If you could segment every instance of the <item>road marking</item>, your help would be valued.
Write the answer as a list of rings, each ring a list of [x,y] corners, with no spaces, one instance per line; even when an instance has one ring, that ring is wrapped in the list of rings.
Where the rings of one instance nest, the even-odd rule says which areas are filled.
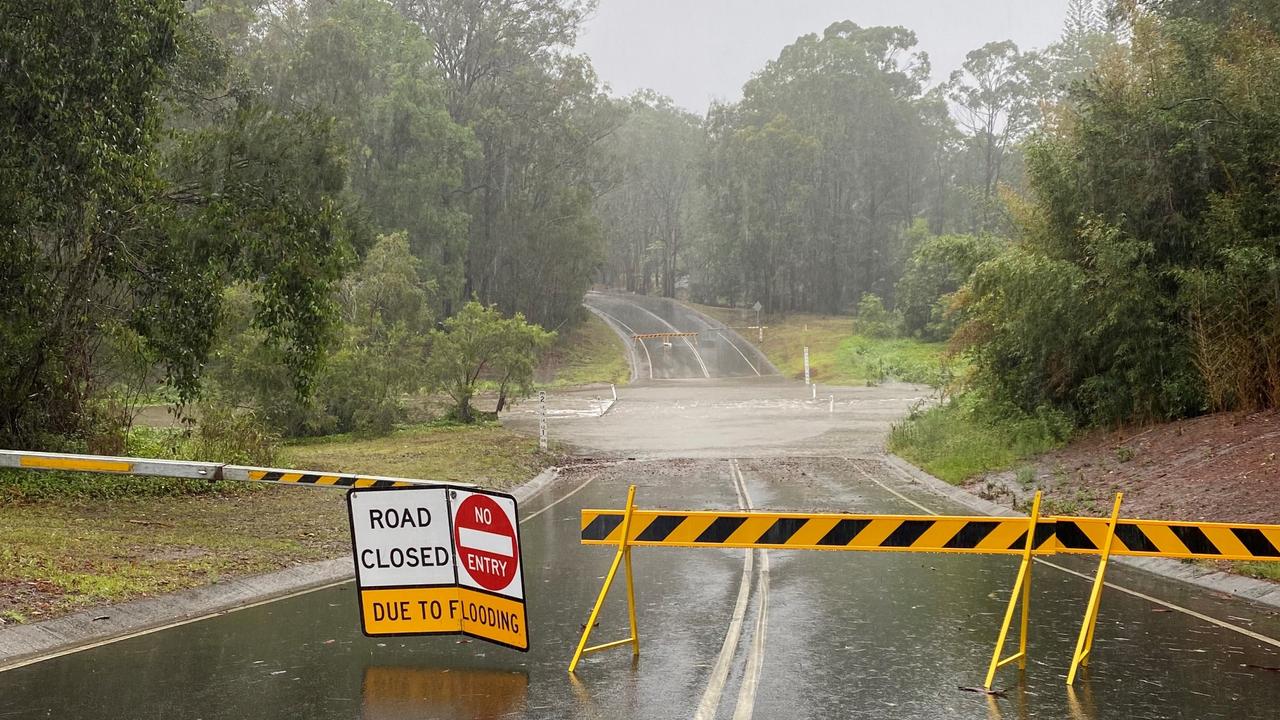
[[[1190,616],[1217,626],[1237,632],[1258,641],[1280,648],[1280,640],[1275,639],[1192,610],[1109,582],[1103,583],[1107,587],[1153,603],[1169,609],[1178,611]],[[1035,558],[1038,562],[1068,574],[1073,575],[1091,582],[1094,580],[1093,576],[1070,569],[1040,558]]]
[[[769,552],[761,550],[760,554],[761,566],[757,578],[758,614],[757,621],[734,713],[733,720],[751,720],[754,710],[754,704],[764,659],[767,628],[769,592]],[[734,466],[749,508],[753,505],[744,478],[739,466],[735,462]]]
[[[633,329],[621,320],[602,310],[587,305],[588,309],[620,325],[630,334],[636,334]],[[643,342],[639,342],[640,346],[644,349],[649,373],[649,379],[653,380],[653,365],[651,356],[647,348]],[[629,351],[634,355],[634,351],[631,347],[632,343],[628,340]]]
[[[750,579],[753,563],[753,550],[744,550],[743,571],[738,595],[725,638],[703,695],[694,715],[694,720],[714,720],[742,631],[749,598]],[[750,509],[744,487],[740,487],[736,472],[737,460],[730,460],[730,472],[740,509]]]
[[[131,632],[82,645],[30,658],[7,665],[0,665],[0,672],[4,672],[126,640],[170,629],[243,610],[351,583],[352,579],[346,579],[251,603],[209,613],[201,616],[168,623],[160,626]]]
[[[702,370],[705,378],[709,379],[710,375],[708,369],[699,352],[693,344],[686,338],[682,338],[685,345],[692,351]],[[679,332],[677,328],[669,322],[645,308],[637,304],[632,303],[633,307],[651,316],[669,328],[673,331]]]
[[[902,500],[918,508],[931,515],[938,515],[941,514],[905,496],[874,477],[852,460],[846,457],[840,458],[846,461],[866,478]]]
[[[591,476],[576,488],[550,503],[541,509],[521,518],[520,523],[522,525],[536,517],[546,512],[574,495],[583,489],[593,481],[595,477]]]
[[[756,374],[758,377],[762,375],[757,368],[751,362],[739,347],[721,331],[717,330],[717,334],[737,351],[747,364]]]
[[[1149,595],[1109,582],[1103,584],[1107,587],[1166,608],[1235,632],[1250,638],[1280,648],[1280,641],[1256,632]],[[939,513],[899,493],[873,477],[860,467],[847,458],[842,458],[849,462],[865,476],[896,496],[932,515],[938,515]],[[1035,562],[1091,582],[1094,580],[1093,576],[1073,570],[1041,558],[1034,558]]]

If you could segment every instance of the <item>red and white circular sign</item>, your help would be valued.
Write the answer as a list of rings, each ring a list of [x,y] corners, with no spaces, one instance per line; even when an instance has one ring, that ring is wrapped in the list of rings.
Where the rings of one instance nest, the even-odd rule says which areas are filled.
[[[455,515],[454,530],[458,564],[481,588],[496,592],[506,589],[517,576],[519,552],[515,530],[506,512],[491,498],[477,493],[466,497],[459,505]]]

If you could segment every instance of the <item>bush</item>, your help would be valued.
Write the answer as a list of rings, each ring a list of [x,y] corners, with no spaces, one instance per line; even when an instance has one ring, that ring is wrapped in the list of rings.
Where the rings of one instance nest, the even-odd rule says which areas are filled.
[[[957,293],[966,283],[980,264],[999,255],[1003,242],[991,236],[966,235],[928,236],[914,249],[901,279],[896,286],[895,303],[902,316],[903,330],[906,335],[939,342],[949,338],[959,323],[962,314],[954,307]]]
[[[882,299],[873,293],[864,293],[858,302],[853,333],[873,338],[891,338],[897,336],[901,320],[894,314],[885,309]]]

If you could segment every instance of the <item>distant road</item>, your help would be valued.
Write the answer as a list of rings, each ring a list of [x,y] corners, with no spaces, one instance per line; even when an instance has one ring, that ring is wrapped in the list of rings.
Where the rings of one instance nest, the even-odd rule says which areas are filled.
[[[623,294],[590,292],[583,303],[631,343],[631,360],[635,380],[697,378],[753,377],[778,374],[777,370],[755,346],[721,323],[671,299]],[[697,332],[698,338],[649,339],[630,341],[632,335],[667,332]]]

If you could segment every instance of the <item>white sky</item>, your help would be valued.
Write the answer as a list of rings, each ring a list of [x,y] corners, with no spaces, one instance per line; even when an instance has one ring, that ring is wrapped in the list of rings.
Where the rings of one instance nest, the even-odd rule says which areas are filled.
[[[988,42],[1012,39],[1023,49],[1042,47],[1059,37],[1068,0],[599,0],[599,9],[586,24],[579,39],[578,50],[590,56],[597,71],[615,95],[627,95],[640,88],[650,88],[673,98],[678,104],[701,115],[713,100],[735,101],[740,98],[742,84],[796,38],[807,33],[820,33],[833,22],[849,19],[862,26],[901,25],[917,32],[918,48],[929,54],[935,81],[944,79],[962,63],[966,53]]]

